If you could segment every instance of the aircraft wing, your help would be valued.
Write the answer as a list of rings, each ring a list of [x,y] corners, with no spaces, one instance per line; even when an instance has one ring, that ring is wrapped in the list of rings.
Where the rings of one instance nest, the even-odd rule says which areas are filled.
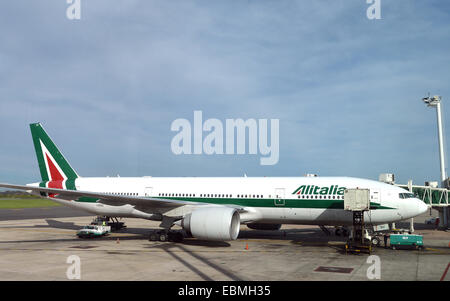
[[[185,205],[204,205],[208,203],[203,203],[166,199],[134,196],[112,195],[93,192],[81,191],[39,187],[22,185],[17,185],[0,183],[0,187],[23,190],[30,191],[37,193],[43,192],[49,194],[54,194],[54,198],[66,200],[76,200],[83,197],[97,199],[97,202],[112,205],[122,205],[129,204],[135,206],[144,207],[150,209],[165,209],[167,210]]]

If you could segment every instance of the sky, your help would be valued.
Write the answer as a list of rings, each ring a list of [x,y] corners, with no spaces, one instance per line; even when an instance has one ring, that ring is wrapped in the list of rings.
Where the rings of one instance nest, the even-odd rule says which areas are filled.
[[[440,177],[435,109],[427,108],[421,101],[428,93],[442,95],[446,134],[450,131],[449,117],[450,99],[450,1],[381,0],[381,19],[368,19],[366,0],[327,0],[277,1],[244,0],[218,1],[81,0],[80,20],[70,20],[66,13],[69,3],[59,0],[16,0],[0,2],[0,182],[21,184],[40,181],[40,177],[29,129],[29,123],[40,122],[78,173],[82,176],[299,176],[311,172],[323,176],[348,176],[375,179],[382,173],[395,173],[397,183],[406,183],[410,178],[417,186]],[[170,146],[176,132],[170,130],[172,122],[179,118],[193,121],[194,111],[202,111],[204,119],[279,119],[279,161],[273,165],[260,165],[261,154],[227,155],[175,155]]]

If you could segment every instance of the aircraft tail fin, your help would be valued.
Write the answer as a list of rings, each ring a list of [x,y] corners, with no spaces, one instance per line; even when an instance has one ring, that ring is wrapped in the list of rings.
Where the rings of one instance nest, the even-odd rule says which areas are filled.
[[[50,188],[61,188],[74,189],[74,187],[70,187],[68,186],[74,186],[74,180],[79,177],[78,175],[68,162],[48,135],[40,123],[34,123],[30,125],[32,137],[43,183],[49,183],[46,185]]]

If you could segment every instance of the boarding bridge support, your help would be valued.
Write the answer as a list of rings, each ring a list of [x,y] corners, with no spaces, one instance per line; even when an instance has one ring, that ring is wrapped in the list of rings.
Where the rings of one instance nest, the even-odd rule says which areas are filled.
[[[413,233],[414,231],[414,218],[411,218],[410,221],[410,232]],[[408,183],[408,190],[412,193],[413,193],[412,186],[412,180],[409,180]]]
[[[448,219],[449,213],[449,208],[447,207],[441,207],[443,208],[438,208],[439,212],[439,228],[449,228],[449,223]]]

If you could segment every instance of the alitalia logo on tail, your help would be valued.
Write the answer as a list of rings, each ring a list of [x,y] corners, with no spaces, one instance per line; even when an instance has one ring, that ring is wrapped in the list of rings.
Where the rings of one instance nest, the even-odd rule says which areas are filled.
[[[49,180],[48,183],[48,188],[60,188],[60,189],[64,188],[63,186],[63,182],[68,179],[68,178],[62,170],[60,166],[56,163],[56,161],[48,150],[42,142],[40,139],[41,150],[42,148],[42,153],[41,155],[43,156],[46,168],[46,173]]]
[[[47,134],[40,123],[30,124],[31,131],[42,180],[40,186],[43,187],[63,189],[75,190],[75,179],[79,177],[78,175],[70,165]]]
[[[339,185],[332,185],[327,187],[323,187],[312,185],[303,185],[299,187],[291,194],[306,195],[343,195],[346,188],[344,187],[339,187]]]

